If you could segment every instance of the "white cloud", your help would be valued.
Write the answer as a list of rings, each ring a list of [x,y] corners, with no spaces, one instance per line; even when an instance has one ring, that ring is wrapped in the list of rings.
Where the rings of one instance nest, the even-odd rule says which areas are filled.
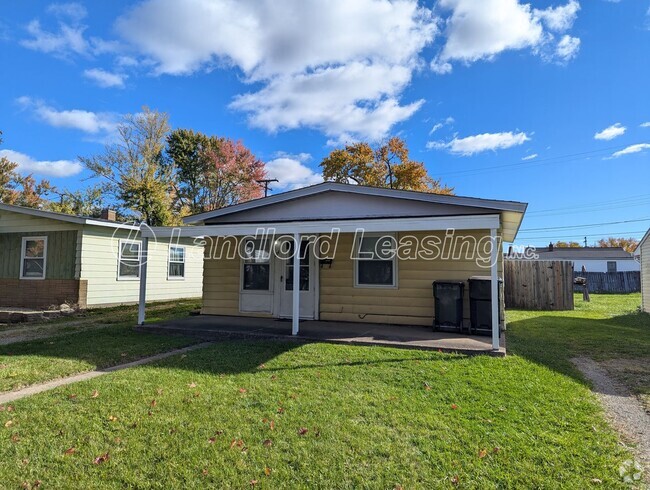
[[[570,0],[567,4],[555,7],[550,7],[544,10],[534,9],[533,14],[534,16],[542,21],[549,29],[560,32],[564,32],[572,27],[577,17],[577,14],[580,9],[580,3],[576,0]]]
[[[650,149],[650,143],[643,143],[631,145],[627,147],[612,154],[612,158],[617,158],[621,156],[637,153]]]
[[[117,73],[113,73],[97,68],[89,69],[84,71],[84,76],[93,81],[102,88],[109,88],[113,87],[118,88],[124,88],[127,75]]]
[[[531,139],[526,133],[522,132],[515,133],[511,132],[501,132],[499,133],[486,133],[460,138],[456,137],[452,140],[448,142],[432,141],[427,143],[427,148],[432,149],[445,149],[454,154],[459,154],[465,156],[470,156],[474,154],[486,151],[494,151],[509,148],[520,145]]]
[[[594,134],[594,138],[598,140],[611,140],[615,138],[624,134],[627,128],[620,123],[616,123]]]
[[[47,12],[57,17],[57,29],[51,30],[43,28],[40,19],[34,19],[27,24],[26,31],[31,37],[20,41],[21,45],[29,49],[46,53],[62,58],[68,58],[74,55],[88,57],[105,53],[112,53],[119,49],[118,43],[114,41],[109,41],[94,37],[86,39],[85,32],[88,27],[80,22],[88,15],[85,7],[77,3],[67,3],[63,4],[53,4],[48,7]]]
[[[18,164],[17,168],[20,173],[29,174],[33,173],[45,176],[62,177],[67,177],[75,175],[82,171],[82,167],[80,163],[68,160],[46,161],[42,161],[36,160],[26,154],[11,150],[5,149],[0,151],[0,157],[4,157]]]
[[[109,133],[113,132],[117,127],[119,120],[119,116],[111,113],[97,113],[89,111],[77,109],[65,110],[58,110],[46,104],[40,100],[31,98],[26,96],[22,96],[16,100],[23,108],[32,111],[38,119],[53,127],[61,128],[76,129],[90,134]]]
[[[293,155],[281,153],[274,159],[266,163],[266,170],[269,178],[276,178],[280,182],[271,184],[274,190],[288,190],[295,189],[323,182],[323,178],[321,174],[315,172],[303,163],[310,159],[310,155],[302,153],[298,155]]]
[[[640,127],[645,128],[649,128],[650,126],[650,122],[645,122],[641,124],[640,123]]]
[[[556,42],[555,37],[551,31],[561,33],[572,27],[580,7],[576,0],[570,0],[567,4],[542,10],[531,9],[530,5],[521,3],[517,0],[440,0],[439,7],[445,12],[451,12],[445,23],[446,41],[439,56],[432,61],[431,68],[438,73],[447,73],[451,71],[451,61],[459,61],[469,63],[481,60],[490,60],[503,51],[530,48],[533,52],[541,55],[543,59],[549,61],[559,57],[560,61],[567,61],[577,54],[579,39],[571,37]]]
[[[524,161],[527,161],[532,160],[538,157],[539,155],[536,153],[522,157],[523,162]]]
[[[250,122],[253,126],[262,128],[270,132],[305,127],[315,128],[334,138],[353,139],[357,137],[378,140],[385,136],[394,124],[409,118],[421,105],[424,101],[417,101],[407,105],[401,105],[395,96],[410,82],[411,70],[405,67],[376,64],[351,63],[343,66],[322,68],[310,73],[276,78],[260,91],[237,96],[230,106],[248,113]]]
[[[449,116],[444,120],[435,124],[429,132],[429,136],[430,135],[434,133],[444,127],[450,125],[452,125],[455,121],[453,117]]]
[[[562,63],[565,63],[575,58],[579,51],[581,41],[579,38],[568,35],[564,35],[556,45],[555,54],[558,61]]]
[[[243,72],[246,82],[259,82],[254,91],[235,97],[231,107],[247,113],[251,124],[271,132],[302,127],[316,128],[333,138],[382,138],[399,122],[409,118],[421,105],[421,101],[401,104],[400,97],[420,63],[419,56],[422,49],[433,41],[437,23],[430,10],[419,6],[417,0],[360,0],[356,1],[294,0],[284,2],[281,9],[274,0],[192,0],[182,3],[172,0],[145,0],[116,21],[116,30],[140,52],[154,62],[156,73],[180,75],[223,67],[237,67]]]

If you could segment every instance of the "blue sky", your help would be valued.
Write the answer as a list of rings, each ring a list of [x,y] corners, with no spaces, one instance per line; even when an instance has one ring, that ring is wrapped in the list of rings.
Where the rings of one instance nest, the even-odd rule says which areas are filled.
[[[212,0],[149,0],[76,3],[4,2],[0,24],[0,62],[4,68],[0,93],[0,128],[5,136],[0,152],[18,161],[22,172],[51,180],[57,186],[75,189],[92,183],[75,158],[95,154],[111,139],[122,114],[137,112],[144,105],[169,113],[172,125],[243,140],[281,181],[276,191],[319,182],[318,163],[335,146],[354,140],[380,141],[393,134],[405,138],[415,159],[423,161],[432,175],[441,178],[461,195],[524,201],[531,204],[517,243],[545,244],[552,239],[594,240],[606,235],[642,236],[650,221],[650,0],[569,0],[522,2],[515,0],[442,0],[435,2],[372,0],[329,2],[322,0],[252,1]]]

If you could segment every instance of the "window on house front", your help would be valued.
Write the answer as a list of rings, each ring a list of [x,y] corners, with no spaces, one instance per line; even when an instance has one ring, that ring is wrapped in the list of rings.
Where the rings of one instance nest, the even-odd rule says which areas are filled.
[[[185,247],[179,246],[170,246],[169,250],[168,265],[168,279],[183,279],[185,276]]]
[[[46,271],[47,237],[22,237],[20,275],[21,279],[44,279]]]
[[[270,252],[268,248],[268,240],[252,239],[246,241],[243,245],[243,267],[242,288],[245,290],[257,290],[268,291],[270,283]]]
[[[607,264],[607,272],[617,272],[617,265],[616,261],[608,261]]]
[[[139,278],[140,266],[140,242],[136,241],[120,240],[119,245],[118,272],[118,279],[135,279]]]
[[[357,247],[357,260],[355,260],[355,286],[362,287],[396,287],[396,263],[394,237],[387,235],[381,236],[365,236],[360,238]]]

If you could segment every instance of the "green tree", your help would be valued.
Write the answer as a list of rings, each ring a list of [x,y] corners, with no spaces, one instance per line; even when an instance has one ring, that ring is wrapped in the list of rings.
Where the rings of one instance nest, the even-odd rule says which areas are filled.
[[[172,171],[162,163],[166,137],[170,129],[167,114],[144,107],[142,113],[126,115],[117,129],[117,142],[106,146],[103,153],[90,157],[79,157],[82,164],[92,172],[93,176],[102,179],[102,191],[113,197],[126,209],[136,213],[140,219],[153,226],[172,225],[178,223],[178,217],[174,215],[172,208],[173,196]]]
[[[45,203],[44,197],[53,189],[49,182],[45,180],[38,182],[34,179],[32,175],[22,176],[17,172],[18,165],[5,157],[0,157],[0,202],[10,204],[37,208],[42,207]],[[0,131],[0,143],[2,143],[2,131]]]
[[[177,202],[176,209],[186,209],[189,213],[194,214],[216,209],[262,196],[262,190],[257,181],[265,177],[264,163],[240,142],[227,138],[212,136],[186,129],[178,129],[171,132],[167,139],[167,164],[175,172],[175,195]]]
[[[423,163],[409,159],[409,151],[403,139],[396,137],[392,137],[386,142],[374,148],[368,143],[362,142],[347,145],[343,148],[333,150],[320,164],[325,180],[346,183],[353,183],[361,185],[427,192],[442,194],[453,194],[453,188],[442,185],[440,181],[430,177]]]
[[[68,214],[99,218],[102,210],[105,206],[102,189],[98,184],[82,190],[70,191],[68,190],[60,191],[56,189],[51,190],[54,195],[58,196],[58,200],[52,200],[48,203],[47,208],[52,211]]]

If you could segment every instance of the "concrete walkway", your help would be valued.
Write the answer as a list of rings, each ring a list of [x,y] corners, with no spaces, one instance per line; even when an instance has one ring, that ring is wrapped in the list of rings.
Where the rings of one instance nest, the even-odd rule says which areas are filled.
[[[506,352],[504,335],[499,350],[492,350],[491,337],[435,331],[430,327],[361,323],[305,320],[300,322],[300,333],[296,336],[291,336],[291,322],[277,319],[208,315],[199,315],[155,324],[147,324],[135,329],[146,332],[182,334],[188,336],[194,336],[204,339],[245,338],[277,339],[295,341],[313,341],[350,344],[371,345],[462,353],[467,354],[486,354],[503,357]]]
[[[140,359],[135,361],[98,370],[91,371],[30,386],[20,390],[0,394],[0,404],[4,404],[10,402],[39,393],[51,390],[57,387],[91,379],[113,372],[138,366],[206,347],[213,344],[211,341],[201,343]]]

